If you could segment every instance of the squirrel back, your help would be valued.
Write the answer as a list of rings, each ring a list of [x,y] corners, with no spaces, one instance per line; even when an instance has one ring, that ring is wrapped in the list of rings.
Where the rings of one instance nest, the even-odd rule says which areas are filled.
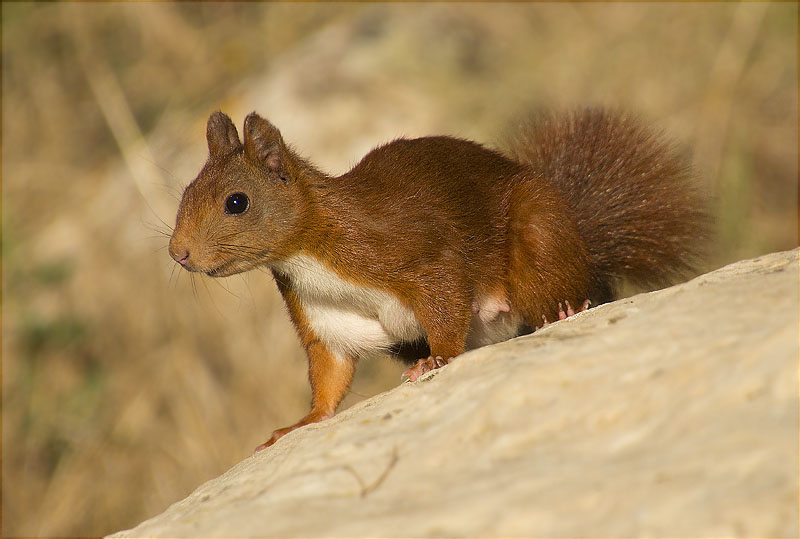
[[[522,127],[510,150],[515,160],[528,165],[540,177],[551,183],[562,196],[566,205],[563,213],[570,216],[588,252],[589,267],[596,288],[605,289],[600,302],[612,300],[616,286],[624,279],[643,287],[661,286],[691,270],[705,236],[708,219],[702,200],[692,182],[693,177],[690,165],[666,139],[643,125],[634,116],[603,109],[583,109],[566,115],[541,114]]]

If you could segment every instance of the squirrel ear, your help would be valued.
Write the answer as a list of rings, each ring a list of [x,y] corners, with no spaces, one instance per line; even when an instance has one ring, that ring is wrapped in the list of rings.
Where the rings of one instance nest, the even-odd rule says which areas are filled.
[[[244,143],[245,153],[252,159],[263,164],[271,171],[281,173],[284,167],[282,152],[284,144],[279,130],[267,120],[253,112],[246,117],[244,125]]]
[[[241,147],[241,143],[235,126],[229,117],[220,111],[216,111],[210,115],[207,125],[207,139],[209,151],[212,157],[221,157],[229,154]]]

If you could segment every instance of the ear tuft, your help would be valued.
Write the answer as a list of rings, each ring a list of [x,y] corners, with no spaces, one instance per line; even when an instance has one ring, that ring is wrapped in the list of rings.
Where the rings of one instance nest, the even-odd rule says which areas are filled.
[[[271,171],[282,175],[284,169],[283,156],[284,144],[279,130],[267,120],[252,112],[246,117],[244,127],[244,146],[246,154],[253,160],[262,164]]]
[[[212,157],[223,157],[241,148],[241,143],[235,126],[229,117],[220,111],[216,111],[210,115],[207,124],[207,139],[209,152]]]

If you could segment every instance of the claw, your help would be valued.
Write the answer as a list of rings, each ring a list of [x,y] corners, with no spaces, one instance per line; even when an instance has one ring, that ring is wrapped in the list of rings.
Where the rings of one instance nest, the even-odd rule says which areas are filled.
[[[451,358],[445,359],[441,356],[430,356],[427,358],[421,359],[412,367],[403,372],[402,378],[403,377],[407,376],[409,382],[414,382],[426,373],[444,366],[448,364]]]
[[[591,304],[591,300],[586,299],[577,311],[573,308],[567,300],[558,303],[558,320],[563,320],[580,312],[586,311]],[[539,330],[550,323],[545,315],[542,315],[543,325],[534,327],[534,331]],[[566,305],[566,311],[564,308]]]

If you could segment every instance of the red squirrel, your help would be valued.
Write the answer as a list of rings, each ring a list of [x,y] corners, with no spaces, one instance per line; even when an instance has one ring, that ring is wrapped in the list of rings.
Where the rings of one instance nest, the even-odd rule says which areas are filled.
[[[207,122],[208,159],[196,179],[184,190],[169,248],[170,256],[187,270],[221,278],[262,266],[271,270],[308,358],[312,400],[310,413],[293,425],[275,431],[261,450],[297,427],[331,418],[349,388],[358,358],[390,350],[414,364],[406,373],[413,382],[424,373],[444,365],[465,350],[509,339],[582,309],[612,300],[622,278],[644,286],[660,285],[691,267],[705,217],[703,203],[691,185],[691,169],[670,144],[629,115],[598,108],[559,115],[542,115],[524,126],[506,154],[467,140],[445,136],[399,139],[373,149],[353,169],[338,177],[326,175],[286,144],[277,128],[254,112],[245,118],[243,142],[229,116],[215,111]]]

